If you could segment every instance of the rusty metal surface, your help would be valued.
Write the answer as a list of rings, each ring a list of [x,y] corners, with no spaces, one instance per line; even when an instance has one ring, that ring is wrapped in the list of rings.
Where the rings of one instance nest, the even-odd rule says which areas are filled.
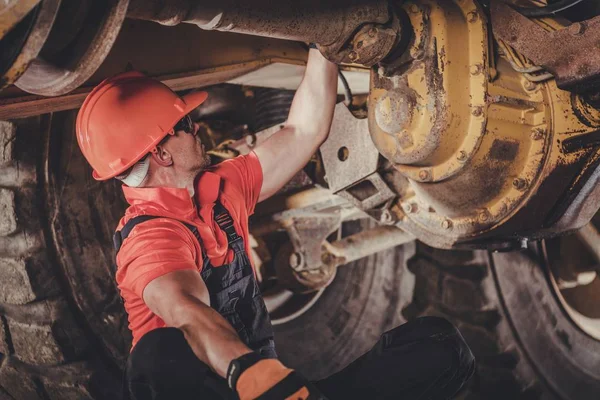
[[[474,1],[444,1],[424,0],[404,3],[403,7],[406,11],[414,32],[414,38],[407,53],[397,61],[398,65],[372,70],[369,103],[369,127],[373,140],[379,151],[410,179],[422,182],[440,182],[460,172],[477,151],[485,131],[487,113],[485,96],[489,70],[488,65],[487,30],[485,13]]]
[[[110,51],[117,37],[126,14],[129,0],[118,0],[113,2],[94,2],[92,7],[87,10],[93,19],[87,18],[84,30],[78,34],[75,42],[70,45],[72,51],[67,57],[63,52],[52,61],[48,61],[49,56],[34,59],[26,71],[15,83],[18,87],[30,93],[47,96],[55,96],[65,94],[77,88],[85,82],[98,68]]]
[[[2,9],[0,9],[0,40],[30,12],[39,4],[41,0],[6,0],[8,3],[4,5]]]
[[[343,103],[338,103],[335,108],[329,136],[320,148],[328,184],[331,191],[335,193],[361,180],[376,171],[378,165],[379,153],[369,134],[367,119],[357,119]]]
[[[166,27],[151,22],[131,20],[126,19],[111,51],[100,67],[83,86],[65,95],[49,98],[25,93],[13,85],[0,92],[0,119],[11,119],[80,107],[87,93],[98,83],[104,79],[133,67],[164,82],[175,90],[186,90],[231,81],[268,66],[272,66],[271,73],[276,74],[288,65],[296,66],[305,63],[307,51],[300,43],[245,35],[236,35],[213,31],[203,31],[193,26],[184,24],[174,27]],[[220,51],[225,47],[228,51]]]
[[[31,25],[23,32],[26,37],[21,44],[21,40],[17,41],[18,49],[18,55],[10,61],[10,65],[5,67],[0,78],[0,89],[4,88],[18,79],[26,70],[29,65],[38,55],[47,39],[61,3],[61,0],[44,0],[32,16]],[[3,46],[11,47],[16,44],[3,42]],[[29,22],[27,16],[21,23]],[[13,29],[18,29],[18,25]],[[4,40],[8,39],[5,36]]]
[[[414,241],[415,237],[409,233],[392,226],[380,226],[357,233],[340,240],[330,243],[326,241],[325,246],[328,253],[327,260],[331,265],[340,266],[381,251],[408,243]]]
[[[597,45],[600,41],[600,16],[586,21],[575,23],[565,29],[554,31],[548,31],[536,23],[520,14],[509,6],[499,1],[491,3],[492,24],[494,35],[503,40],[535,63],[544,67],[555,76],[559,88],[566,90],[579,92],[589,90],[592,83],[598,86],[600,78],[600,54]]]
[[[286,0],[275,3],[265,0],[258,0],[243,2],[228,0],[217,2],[201,2],[190,0],[178,0],[170,3],[160,0],[133,0],[127,17],[154,21],[171,25],[182,22],[194,24],[203,29],[233,32],[307,42],[312,42],[328,45],[345,40],[361,25],[369,22],[384,23],[389,20],[387,2],[380,0],[373,1],[363,0],[337,0],[325,2],[318,0],[301,1]]]
[[[387,57],[397,43],[401,40],[402,28],[397,17],[392,15],[392,21],[384,26],[380,24],[364,24],[350,39],[337,42],[330,45],[319,45],[318,47],[322,54],[331,61],[339,64],[343,63],[348,64],[359,64],[371,67]]]
[[[387,202],[397,196],[389,187],[378,172],[376,172],[362,179],[351,187],[349,187],[342,191],[338,192],[339,195],[353,204],[360,209],[365,211],[370,210]]]

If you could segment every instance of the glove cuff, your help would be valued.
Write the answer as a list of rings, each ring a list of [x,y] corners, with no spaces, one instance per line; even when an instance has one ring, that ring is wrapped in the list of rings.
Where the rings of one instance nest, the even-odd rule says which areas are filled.
[[[229,388],[235,391],[236,385],[239,378],[242,373],[247,369],[259,361],[268,358],[263,356],[256,352],[252,352],[243,355],[240,357],[231,361],[228,368],[226,377]]]

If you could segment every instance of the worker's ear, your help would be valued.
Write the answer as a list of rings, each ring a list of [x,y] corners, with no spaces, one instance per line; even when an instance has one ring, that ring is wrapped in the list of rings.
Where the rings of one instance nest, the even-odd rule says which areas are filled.
[[[171,153],[167,150],[161,145],[157,145],[155,149],[150,153],[155,162],[161,166],[166,167],[173,165],[173,159]]]

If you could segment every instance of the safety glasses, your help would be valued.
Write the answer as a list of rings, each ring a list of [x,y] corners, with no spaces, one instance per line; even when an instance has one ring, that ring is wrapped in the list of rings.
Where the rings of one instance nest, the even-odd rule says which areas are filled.
[[[193,122],[191,118],[188,113],[188,115],[186,115],[175,124],[174,129],[175,132],[179,131],[183,131],[188,134],[194,134],[194,130],[195,131]]]

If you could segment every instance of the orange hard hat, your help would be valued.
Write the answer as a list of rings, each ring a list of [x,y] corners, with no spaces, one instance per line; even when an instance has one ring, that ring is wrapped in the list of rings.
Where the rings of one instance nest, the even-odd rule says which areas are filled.
[[[206,100],[208,94],[204,92],[193,92],[180,97],[165,85],[137,71],[123,73],[103,81],[87,96],[78,114],[76,124],[76,135],[81,151],[93,169],[93,177],[97,180],[105,180],[120,175],[154,149],[157,144],[170,133],[177,122],[187,114]]]

